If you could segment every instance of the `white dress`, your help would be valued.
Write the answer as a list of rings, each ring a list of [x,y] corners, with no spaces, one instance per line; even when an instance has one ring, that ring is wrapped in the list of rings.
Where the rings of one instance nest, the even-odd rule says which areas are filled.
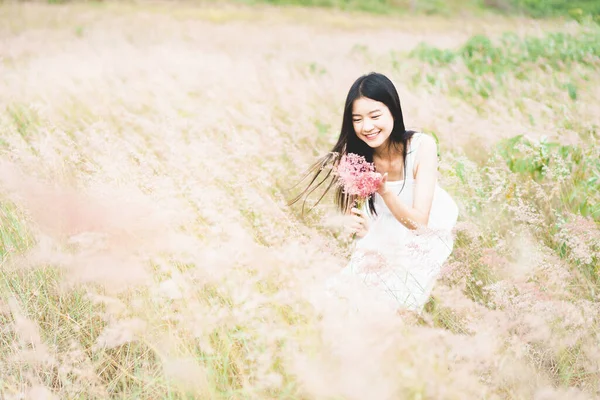
[[[396,310],[402,308],[420,311],[427,301],[443,264],[452,252],[453,246],[452,230],[457,221],[458,209],[456,204],[446,191],[436,184],[427,229],[416,231],[408,229],[393,216],[383,200],[378,194],[374,194],[376,217],[367,211],[368,203],[363,210],[368,213],[370,220],[370,228],[365,237],[356,240],[354,251],[348,264],[339,274],[330,281],[328,287],[332,289],[343,281],[359,281],[376,300]],[[397,192],[401,201],[412,207],[414,188],[414,164],[421,140],[425,134],[416,133],[410,141],[406,159],[406,179],[401,181],[387,181],[388,188]]]

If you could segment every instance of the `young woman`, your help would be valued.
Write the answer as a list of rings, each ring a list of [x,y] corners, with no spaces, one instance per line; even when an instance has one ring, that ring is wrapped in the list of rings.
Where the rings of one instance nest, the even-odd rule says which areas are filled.
[[[359,154],[375,165],[376,171],[383,175],[383,180],[379,188],[362,209],[353,208],[353,199],[343,193],[343,189],[338,185],[336,189],[336,202],[341,212],[351,215],[351,229],[357,238],[355,250],[348,265],[333,282],[338,282],[343,278],[356,278],[372,289],[377,297],[395,309],[409,309],[420,311],[428,299],[441,267],[450,254],[453,246],[452,231],[458,217],[458,210],[454,201],[437,183],[438,165],[437,144],[432,137],[422,133],[406,130],[398,94],[392,82],[382,74],[373,73],[359,77],[351,87],[346,99],[340,135],[332,151],[313,166],[314,175],[308,187],[295,201],[312,192],[330,177],[331,169],[323,179],[319,177],[326,170],[322,167],[328,164],[335,165],[341,155],[349,153]],[[324,192],[336,185],[334,177]]]

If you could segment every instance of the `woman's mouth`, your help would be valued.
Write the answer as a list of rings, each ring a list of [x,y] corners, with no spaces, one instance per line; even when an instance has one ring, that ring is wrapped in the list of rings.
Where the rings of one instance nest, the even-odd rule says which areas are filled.
[[[380,132],[381,131],[377,131],[369,134],[366,134],[364,135],[367,140],[373,140],[377,137]]]

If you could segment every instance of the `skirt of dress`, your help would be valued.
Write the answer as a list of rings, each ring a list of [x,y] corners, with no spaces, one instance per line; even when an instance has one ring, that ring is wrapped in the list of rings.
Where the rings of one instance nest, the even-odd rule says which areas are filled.
[[[339,274],[331,279],[328,284],[329,289],[334,291],[342,285],[354,285],[358,283],[364,287],[375,302],[370,304],[376,304],[394,309],[407,309],[420,312],[428,300],[442,266],[452,252],[453,246],[452,230],[457,220],[458,210],[455,201],[442,189],[436,186],[428,227],[417,231],[406,229],[390,212],[383,212],[372,222],[368,234],[355,242],[355,248],[348,264]],[[361,308],[360,300],[356,300],[352,307]]]

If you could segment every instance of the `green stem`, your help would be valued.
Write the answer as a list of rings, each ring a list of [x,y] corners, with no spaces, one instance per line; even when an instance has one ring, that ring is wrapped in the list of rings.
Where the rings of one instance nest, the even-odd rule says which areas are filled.
[[[361,210],[366,201],[366,199],[364,198],[360,198],[360,197],[354,200],[354,207],[360,210]],[[352,240],[355,240],[356,238],[356,231],[352,236]]]

